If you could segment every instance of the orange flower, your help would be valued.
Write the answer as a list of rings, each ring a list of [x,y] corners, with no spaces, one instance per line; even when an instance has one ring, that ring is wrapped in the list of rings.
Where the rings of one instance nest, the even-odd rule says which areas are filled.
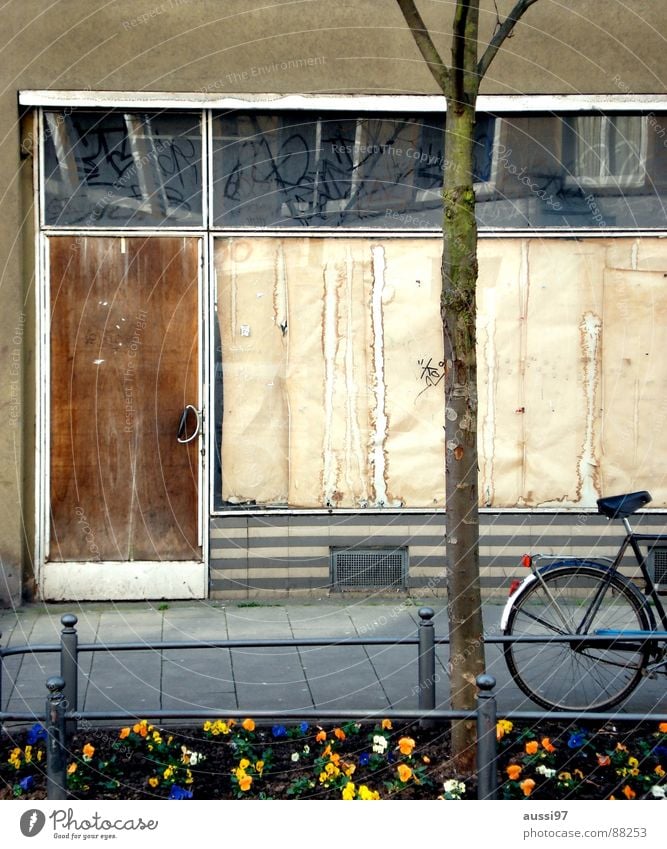
[[[404,737],[399,739],[398,744],[399,749],[402,755],[410,756],[415,747],[416,743],[412,738]]]
[[[622,791],[628,800],[636,798],[636,794],[629,785],[626,784],[623,788]]]
[[[119,735],[120,739],[124,739],[128,737],[131,731],[130,727],[125,727],[120,730]]]
[[[525,797],[529,797],[531,794],[535,786],[535,781],[529,778],[522,781],[519,785]]]
[[[429,764],[431,763],[431,759],[427,756],[425,755],[421,757],[424,764]]]
[[[327,757],[331,756],[332,751],[331,746],[329,743],[322,752],[322,757]]]
[[[661,765],[657,765],[654,770],[655,773],[660,777],[664,777],[665,775],[665,771]]]
[[[239,788],[243,793],[249,790],[251,786],[253,781],[252,777],[245,774],[238,779]]]
[[[607,755],[603,755],[597,754],[597,761],[599,766],[606,766],[610,765],[611,761],[609,756]]]
[[[544,737],[541,742],[543,747],[547,752],[552,753],[557,749],[551,742],[550,738]]]
[[[522,767],[517,764],[510,764],[506,769],[507,774],[510,780],[515,781],[518,779],[522,771]]]
[[[243,729],[249,732],[255,731],[255,723],[251,718],[247,718],[243,720],[242,725]]]
[[[340,728],[337,727],[333,729],[333,732],[336,738],[342,741],[346,739],[346,735],[344,731]]]
[[[397,772],[400,780],[403,782],[407,782],[410,778],[412,776],[412,772],[411,768],[404,764],[400,764],[397,768]]]
[[[315,738],[316,742],[324,742],[326,739],[326,733],[324,730],[320,730],[316,736]]]
[[[617,743],[616,747],[616,751],[622,751],[626,752],[628,751],[627,747],[623,744],[621,743]]]
[[[95,748],[90,743],[86,743],[82,750],[84,757],[89,759],[92,758],[95,752]]]
[[[526,743],[525,746],[525,750],[527,754],[531,755],[535,754],[538,750],[539,745],[537,741],[533,740]]]
[[[391,720],[387,719],[383,719],[381,723],[381,728],[384,730],[392,730],[392,724]]]
[[[662,733],[667,733],[667,722],[661,722],[658,727],[659,731]]]

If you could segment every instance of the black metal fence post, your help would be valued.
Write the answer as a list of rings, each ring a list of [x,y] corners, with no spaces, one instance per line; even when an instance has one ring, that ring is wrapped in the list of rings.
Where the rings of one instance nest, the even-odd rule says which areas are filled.
[[[497,750],[496,727],[496,700],[493,691],[496,684],[495,678],[485,672],[477,677],[476,682],[479,691],[477,697],[478,702],[477,711],[477,762],[478,784],[478,799],[497,799],[497,774],[496,770]]]
[[[419,645],[418,668],[418,706],[420,710],[429,711],[435,708],[436,701],[435,643],[434,625],[432,621],[435,614],[433,609],[429,607],[421,607],[418,612],[420,620],[418,632]],[[433,720],[421,719],[420,728],[429,728],[434,726]]]
[[[61,675],[64,681],[65,710],[69,712],[76,712],[78,708],[78,635],[76,629],[78,618],[73,614],[64,614],[61,618],[61,623],[63,627],[61,634],[61,649],[60,653],[61,663]],[[65,728],[66,735],[69,736],[76,732],[77,726],[77,719],[66,719]]]
[[[59,676],[49,677],[46,685],[49,692],[46,701],[47,759],[47,800],[63,800],[67,798],[66,760],[64,743],[65,737],[65,698],[63,692],[65,685],[64,679]]]

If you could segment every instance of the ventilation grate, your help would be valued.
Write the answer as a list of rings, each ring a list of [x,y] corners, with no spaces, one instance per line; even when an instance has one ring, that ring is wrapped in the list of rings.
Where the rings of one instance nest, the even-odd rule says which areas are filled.
[[[657,590],[662,593],[667,593],[667,547],[654,547],[649,551],[648,562],[648,570],[651,575]]]
[[[331,549],[332,582],[335,589],[365,589],[369,588],[400,589],[406,586],[408,563],[408,548],[374,548],[372,549]]]

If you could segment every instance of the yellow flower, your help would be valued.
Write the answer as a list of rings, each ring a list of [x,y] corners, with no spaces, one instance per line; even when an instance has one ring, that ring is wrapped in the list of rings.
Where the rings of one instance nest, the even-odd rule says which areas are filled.
[[[358,790],[358,798],[362,800],[379,800],[380,797],[378,791],[372,791],[365,785],[361,785]]]
[[[431,763],[431,759],[428,756],[424,755],[423,754],[422,759],[423,763],[428,765],[429,764]]]
[[[667,733],[667,722],[661,722],[658,727],[659,731],[662,733]]]
[[[251,718],[247,718],[243,720],[242,725],[243,729],[249,732],[255,731],[255,723]]]
[[[168,779],[172,777],[174,773],[174,770],[172,766],[169,766],[164,770],[163,775],[164,779]]]
[[[255,764],[255,769],[260,777],[262,776],[263,771],[265,763],[263,760],[258,760]]]
[[[190,769],[187,769],[186,772],[185,784],[189,784],[193,783],[193,778],[192,773]]]
[[[71,775],[75,773],[77,769],[77,764],[73,762],[68,765],[67,772],[68,775]]]
[[[639,766],[639,762],[637,758],[633,757],[629,757],[627,762],[629,767],[633,769],[637,768]]]
[[[32,760],[32,746],[30,745],[26,745],[24,754],[25,760],[26,763],[30,763]]]
[[[402,782],[406,782],[410,779],[412,775],[412,771],[410,767],[404,764],[400,764],[397,768],[397,771],[399,778]]]
[[[131,732],[131,730],[129,727],[125,727],[120,730],[119,735],[119,739],[124,739],[128,737]]]
[[[512,731],[513,727],[513,722],[503,719],[498,721],[496,725],[496,732],[497,740],[500,741],[504,736]]]
[[[206,732],[210,731],[212,727],[212,723],[208,720],[204,723],[203,728],[203,730]]]
[[[242,792],[246,792],[250,789],[253,780],[251,776],[245,775],[239,779],[239,788]]]
[[[636,798],[636,794],[629,785],[626,784],[623,788],[622,791],[628,800]]]
[[[562,772],[558,775],[558,780],[563,781],[570,781],[572,780],[572,776],[570,772],[566,771]]]
[[[158,786],[160,780],[156,777],[152,777],[148,779],[148,781],[149,785],[154,788]]]
[[[403,737],[399,739],[398,744],[399,749],[402,755],[409,756],[415,748],[416,742],[411,738]]]
[[[580,780],[584,780],[584,775],[580,769],[574,769],[573,774],[579,778]]]
[[[616,751],[621,751],[628,752],[627,747],[623,744],[619,742],[616,746]]]
[[[522,781],[519,785],[525,797],[529,797],[531,794],[535,786],[535,781],[529,778]]]
[[[535,754],[538,750],[539,745],[537,741],[533,740],[525,743],[525,750],[527,754],[531,755]]]
[[[344,771],[344,774],[348,777],[352,776],[356,770],[356,766],[353,764],[346,764]]]
[[[320,783],[324,783],[329,780],[329,775],[325,772],[324,771],[319,774],[319,781]]]
[[[384,730],[392,730],[393,726],[391,720],[387,719],[383,719],[381,723],[381,728]]]
[[[506,769],[507,774],[510,780],[515,781],[518,779],[522,771],[522,767],[517,764],[509,764]]]
[[[344,741],[346,738],[345,732],[340,728],[337,727],[333,729],[333,732],[336,738],[342,741]]]
[[[342,800],[355,800],[356,790],[354,783],[348,782],[342,792]]]
[[[244,758],[242,759],[241,759],[239,763],[239,767],[241,770],[245,770],[250,766],[250,762],[248,759]]]
[[[664,777],[665,775],[665,771],[661,765],[657,765],[654,770],[655,773],[660,777]]]
[[[37,752],[37,761],[40,762],[42,761],[43,757],[43,752],[40,748]]]

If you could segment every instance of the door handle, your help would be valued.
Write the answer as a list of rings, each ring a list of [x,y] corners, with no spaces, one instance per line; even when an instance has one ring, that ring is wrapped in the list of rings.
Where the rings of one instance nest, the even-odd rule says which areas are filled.
[[[182,444],[186,444],[191,442],[201,433],[201,411],[191,404],[187,404],[183,410],[178,427],[177,434],[177,441]],[[188,422],[191,417],[191,413],[195,419],[195,427],[192,433],[188,436]]]

